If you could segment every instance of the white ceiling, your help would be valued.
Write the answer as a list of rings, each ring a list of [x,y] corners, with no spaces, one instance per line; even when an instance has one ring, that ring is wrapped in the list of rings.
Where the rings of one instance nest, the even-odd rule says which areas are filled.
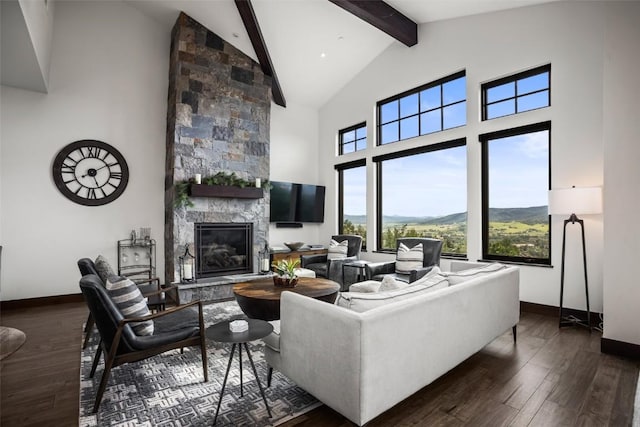
[[[317,109],[323,105],[361,70],[390,45],[399,42],[327,0],[251,0],[286,101]],[[169,33],[181,10],[257,61],[256,56],[233,0],[123,0],[128,4],[165,26]],[[418,24],[557,0],[385,0],[390,4]],[[20,67],[29,67],[26,63],[18,64],[15,57],[7,58],[8,49],[3,49],[2,62],[8,62]],[[20,87],[36,90],[28,85]]]
[[[401,43],[327,0],[252,0],[252,4],[286,100],[314,108],[319,108],[360,71],[392,43]],[[175,22],[181,9],[188,15],[248,55],[257,60],[233,0],[126,0],[127,3],[170,28]],[[388,3],[418,24],[546,2],[555,0],[387,0]]]

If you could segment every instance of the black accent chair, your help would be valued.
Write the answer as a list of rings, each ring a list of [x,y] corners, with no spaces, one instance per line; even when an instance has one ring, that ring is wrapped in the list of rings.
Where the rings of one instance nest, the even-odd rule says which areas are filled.
[[[208,378],[205,331],[201,301],[196,301],[139,318],[125,318],[106,291],[99,276],[90,274],[82,277],[79,284],[83,295],[100,334],[101,339],[93,361],[90,378],[94,376],[102,351],[105,355],[105,365],[92,412],[97,412],[112,368],[127,363],[140,361],[173,349],[195,346],[200,346],[204,378],[207,383]],[[154,320],[154,333],[149,336],[137,336],[129,324],[145,320]],[[190,307],[197,307],[197,312]]]
[[[395,279],[411,283],[422,277],[432,270],[434,266],[439,266],[443,243],[441,240],[428,238],[397,238],[396,250],[402,242],[409,248],[411,248],[422,242],[423,248],[423,264],[422,268],[413,270],[408,274],[397,274],[395,270],[395,261],[382,263],[370,263],[365,266],[366,278],[369,280],[376,280],[381,281],[385,275],[392,275]]]
[[[146,298],[148,307],[153,311],[160,311],[166,308],[166,295],[172,290],[177,288],[175,286],[167,287],[162,287],[159,278],[146,279],[148,280],[137,281],[138,287]],[[89,258],[82,258],[76,262],[83,277],[91,274],[99,276],[94,261]],[[85,337],[82,349],[86,348],[90,336],[93,329],[94,321],[90,312],[85,325]],[[101,281],[104,288],[107,284]]]
[[[317,277],[327,278],[338,283],[342,286],[345,282],[343,276],[343,271],[342,266],[346,263],[358,260],[362,245],[362,237],[357,235],[334,235],[331,238],[339,243],[347,239],[348,243],[347,258],[337,259],[328,259],[327,254],[305,255],[301,256],[301,267],[314,271]]]

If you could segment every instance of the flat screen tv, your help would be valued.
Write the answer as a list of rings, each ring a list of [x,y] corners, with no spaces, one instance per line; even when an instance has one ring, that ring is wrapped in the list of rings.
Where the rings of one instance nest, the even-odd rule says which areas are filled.
[[[295,222],[297,187],[294,191],[294,183],[271,181],[270,198],[270,222]]]
[[[270,222],[297,222],[320,223],[324,222],[324,213],[325,187],[307,184],[290,183],[286,182],[271,181]]]

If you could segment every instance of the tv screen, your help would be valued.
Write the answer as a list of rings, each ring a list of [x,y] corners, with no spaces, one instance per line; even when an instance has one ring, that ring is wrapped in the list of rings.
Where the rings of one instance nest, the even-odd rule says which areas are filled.
[[[270,202],[270,222],[292,222],[296,221],[295,217],[296,209],[297,189],[295,184],[291,183],[272,181],[270,193],[271,197]]]
[[[301,184],[298,199],[296,217],[296,221],[316,223],[322,223],[324,220],[324,209],[325,187],[321,186]]]

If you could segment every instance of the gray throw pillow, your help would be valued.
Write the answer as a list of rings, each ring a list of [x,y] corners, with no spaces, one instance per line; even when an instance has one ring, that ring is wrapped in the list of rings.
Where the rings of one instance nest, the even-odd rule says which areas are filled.
[[[133,318],[142,317],[150,314],[147,304],[147,300],[143,296],[136,284],[128,278],[112,275],[107,279],[106,286],[108,293],[125,318]],[[154,330],[154,324],[152,320],[140,322],[135,322],[130,324],[133,330],[136,335],[145,336],[152,335]]]
[[[389,291],[399,289],[406,288],[410,284],[399,280],[396,280],[393,276],[389,275],[385,275],[382,279],[380,289],[379,287],[379,292]]]
[[[106,284],[109,277],[115,275],[115,273],[106,258],[101,255],[99,255],[96,259],[94,263],[98,274],[101,278],[102,282]]]

